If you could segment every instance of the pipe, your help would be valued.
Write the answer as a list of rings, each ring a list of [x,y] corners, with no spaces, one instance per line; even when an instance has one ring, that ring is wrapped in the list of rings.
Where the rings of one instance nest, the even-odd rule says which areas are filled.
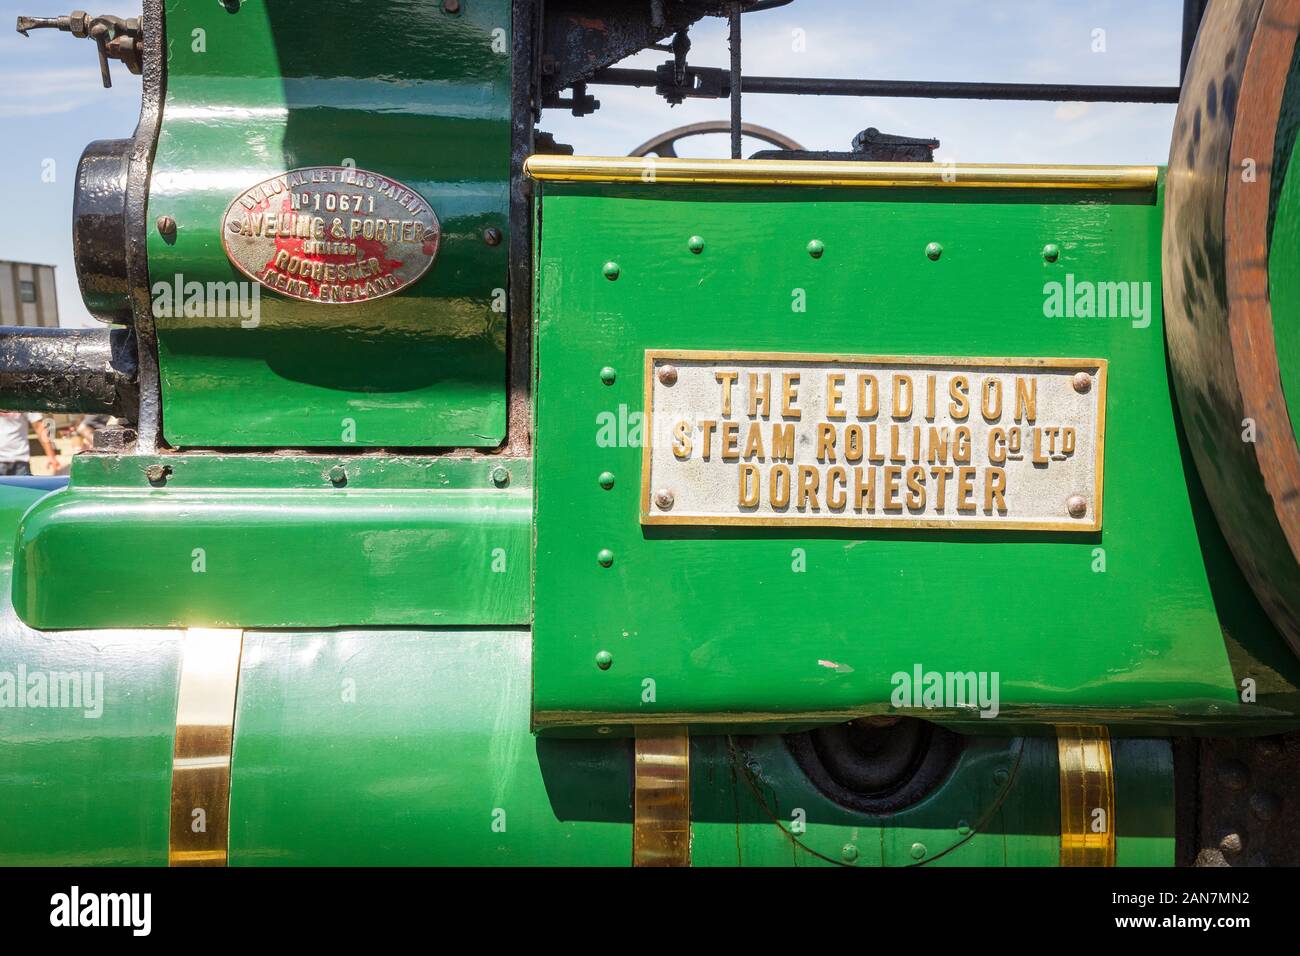
[[[122,328],[97,328],[75,329],[28,327],[0,327],[0,408],[8,410],[108,414],[135,421],[139,404],[135,339],[131,330]]]

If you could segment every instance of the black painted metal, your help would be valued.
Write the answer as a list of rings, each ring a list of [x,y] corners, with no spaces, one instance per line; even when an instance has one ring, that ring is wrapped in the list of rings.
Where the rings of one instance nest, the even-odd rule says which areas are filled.
[[[872,97],[937,98],[1040,101],[1118,102],[1177,103],[1179,87],[1112,85],[905,81],[791,77],[744,76],[741,83],[742,92],[749,93]],[[596,72],[588,82],[595,84],[627,86],[657,86],[662,78],[656,70],[611,67]],[[690,95],[709,97],[729,95],[730,82],[727,71],[717,68],[693,68],[688,69],[688,80],[696,91]]]
[[[108,414],[135,420],[138,403],[137,373],[134,337],[131,330],[120,328],[65,329],[61,328],[11,327],[0,329],[0,408],[25,411],[75,412]]]
[[[83,300],[91,314],[106,322],[130,322],[132,318],[130,290],[128,279],[126,222],[127,182],[132,143],[130,139],[92,141],[85,149],[78,164],[73,209],[73,247],[75,268]]]

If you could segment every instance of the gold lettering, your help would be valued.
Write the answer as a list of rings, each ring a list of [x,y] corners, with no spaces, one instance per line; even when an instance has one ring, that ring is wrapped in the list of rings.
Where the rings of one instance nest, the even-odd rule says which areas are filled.
[[[1037,381],[1036,377],[1028,377],[1018,376],[1016,380],[1016,403],[1015,422],[1022,422],[1022,413],[1027,421],[1032,424],[1036,421],[1036,411]]]
[[[842,389],[845,379],[845,373],[829,373],[827,377],[827,417],[834,419],[845,419],[846,411],[842,404],[843,397]]]
[[[689,421],[683,420],[678,422],[674,429],[674,440],[672,446],[673,454],[680,460],[685,460],[690,457],[693,445],[691,434],[691,427]]]
[[[750,464],[741,464],[739,472],[739,491],[738,506],[742,508],[749,508],[756,507],[759,502],[759,470],[757,466]]]
[[[800,373],[782,373],[782,416],[786,418],[801,419],[801,410],[796,407],[798,384],[800,380]]]
[[[858,377],[858,405],[857,414],[859,418],[872,418],[878,414],[879,398],[879,392],[878,381],[874,375],[861,373]],[[870,402],[867,401],[867,388],[869,384],[871,393]]]
[[[727,417],[731,416],[732,402],[732,387],[738,377],[738,371],[715,371],[715,378],[722,386],[722,416]]]
[[[773,424],[771,428],[771,459],[793,462],[794,458],[794,444],[795,440],[794,425]]]
[[[836,437],[836,429],[834,425],[829,423],[819,423],[817,427],[818,431],[816,442],[816,456],[819,461],[834,461],[836,457],[835,453]]]

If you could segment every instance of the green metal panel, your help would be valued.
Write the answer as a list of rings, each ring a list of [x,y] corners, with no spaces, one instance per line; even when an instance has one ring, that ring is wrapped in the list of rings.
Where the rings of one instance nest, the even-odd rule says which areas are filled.
[[[980,192],[741,187],[544,184],[537,280],[535,719],[544,726],[686,719],[695,726],[798,715],[828,719],[889,708],[893,673],[914,669],[997,672],[1003,716],[1041,719],[1088,710],[1098,719],[1294,719],[1295,662],[1279,663],[1279,700],[1293,709],[1240,705],[1219,613],[1243,597],[1238,576],[1209,580],[1206,563],[1218,532],[1201,532],[1177,431],[1165,363],[1160,302],[1160,194],[1092,197],[1033,191]],[[1108,359],[1104,526],[1100,534],[681,527],[642,528],[638,521],[643,354],[647,348],[726,349],[913,355],[1094,357]],[[1149,283],[1150,311],[1144,318],[1048,318],[1044,285],[1074,281]],[[1277,637],[1266,627],[1231,636],[1252,661],[1264,657]],[[825,243],[819,259],[805,250],[812,238]],[[687,248],[692,234],[705,238],[701,255]],[[924,253],[931,241],[944,247],[937,262]],[[1061,248],[1054,263],[1041,254],[1049,242]],[[607,670],[594,663],[602,649],[614,658]],[[607,260],[620,266],[615,282],[603,273]],[[608,491],[597,482],[602,471],[616,476]],[[596,561],[602,548],[613,552],[610,567]]]
[[[510,12],[509,0],[477,0],[448,15],[441,4],[412,0],[334,5],[327,10],[314,0],[252,0],[231,13],[214,0],[173,0],[167,4],[167,82],[162,125],[150,187],[149,220],[172,215],[179,225],[171,242],[149,230],[150,284],[228,282],[242,278],[223,253],[219,231],[225,209],[243,189],[297,166],[352,164],[402,181],[430,201],[444,229],[438,260],[415,286],[371,303],[330,306],[294,301],[263,289],[257,327],[241,328],[241,317],[164,316],[157,321],[165,438],[181,446],[495,446],[505,435],[505,297],[508,239],[489,247],[482,236],[489,225],[508,235]]]
[[[242,661],[232,780],[230,858],[232,865],[386,864],[391,865],[628,865],[631,861],[631,741],[542,741],[528,731],[530,643],[527,630],[526,631],[247,633]]]
[[[0,783],[0,865],[160,865],[166,863],[171,760],[176,708],[180,640],[178,632],[72,631],[54,636],[33,631],[16,618],[6,599],[0,601]],[[52,672],[75,673],[93,695],[44,697],[45,706],[20,708],[5,696],[5,674],[11,675],[16,691],[20,673],[26,676],[29,695]],[[0,484],[0,582],[8,582],[13,534],[17,516],[44,494]],[[27,696],[24,703],[35,703],[43,698]]]
[[[72,485],[41,500],[21,522],[13,581],[14,607],[29,625],[42,628],[208,626],[291,627],[358,625],[508,625],[529,623],[531,493],[528,460],[360,457],[194,456],[149,457],[77,456]],[[164,465],[172,470],[164,486],[151,485],[145,470]]]

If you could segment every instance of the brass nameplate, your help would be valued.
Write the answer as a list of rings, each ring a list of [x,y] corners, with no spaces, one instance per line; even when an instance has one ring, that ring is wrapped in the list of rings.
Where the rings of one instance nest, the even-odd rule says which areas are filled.
[[[641,520],[643,524],[828,526],[874,528],[942,528],[1095,532],[1101,528],[1106,361],[1080,358],[982,358],[647,350]]]
[[[235,197],[223,216],[221,235],[225,251],[232,264],[251,279],[290,298],[321,304],[350,304],[367,302],[397,292],[419,280],[431,266],[440,245],[441,226],[431,206],[416,190],[390,177],[353,167],[315,166],[293,169],[252,186]]]

